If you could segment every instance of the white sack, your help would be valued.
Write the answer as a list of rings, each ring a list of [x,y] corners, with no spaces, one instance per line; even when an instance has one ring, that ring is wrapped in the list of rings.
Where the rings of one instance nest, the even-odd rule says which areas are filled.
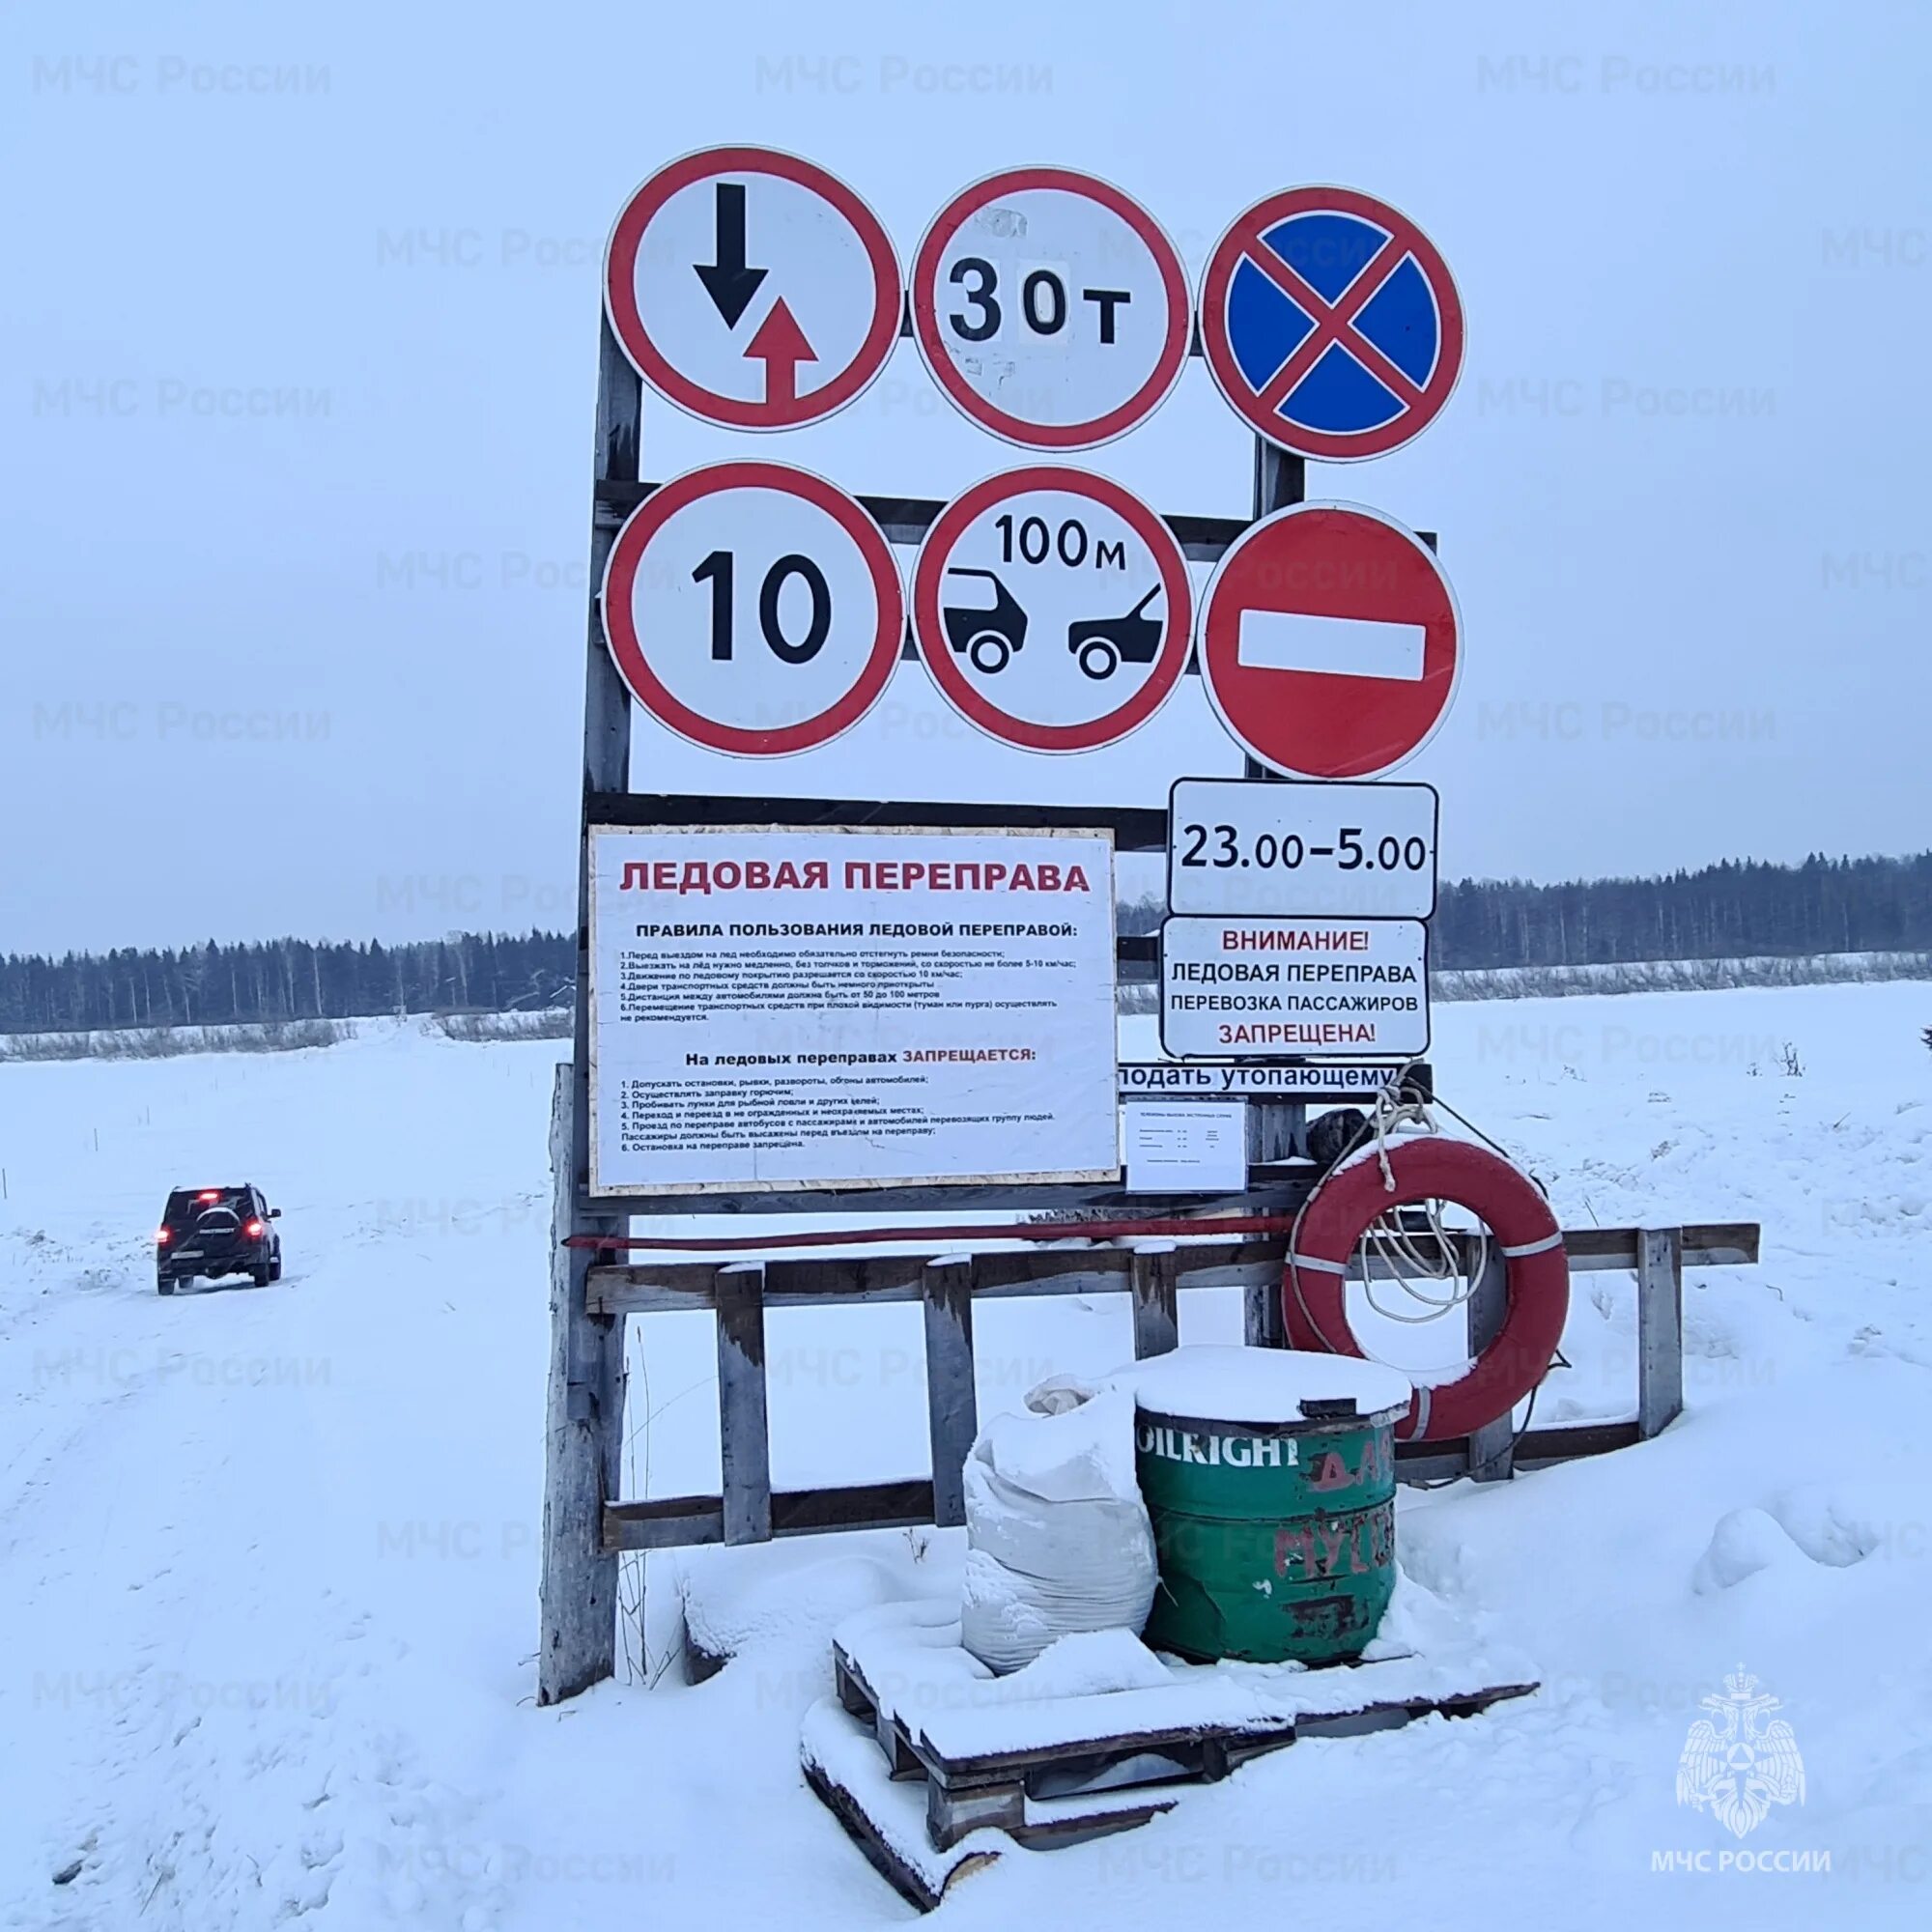
[[[984,1428],[964,1463],[964,1492],[968,1547],[961,1609],[963,1646],[998,1673],[1017,1670],[1065,1634],[1118,1629],[1139,1634],[1151,1609],[1157,1576],[1152,1530],[1135,1479],[1134,1401],[1124,1390],[1094,1393],[1058,1377],[1028,1396],[1029,1413],[995,1416]]]

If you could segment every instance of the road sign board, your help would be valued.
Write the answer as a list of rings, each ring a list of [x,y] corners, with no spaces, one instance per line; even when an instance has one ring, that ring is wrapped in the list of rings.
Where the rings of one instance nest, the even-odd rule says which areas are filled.
[[[1251,526],[1219,560],[1204,597],[1200,661],[1208,696],[1230,733],[1255,757],[1285,776],[1324,779],[1376,777],[1406,761],[1431,739],[1449,708],[1460,671],[1460,618],[1453,590],[1435,556],[1413,532],[1377,511],[1338,502],[1293,504]]]
[[[1179,1058],[1242,1056],[1359,1059],[1417,1056],[1428,1050],[1427,926],[1420,921],[1175,917],[1162,923],[1160,1033],[1163,1051]]]
[[[1427,1062],[1303,1065],[1279,1063],[1255,1065],[1204,1065],[1197,1062],[1151,1061],[1118,1063],[1118,1093],[1122,1099],[1147,1097],[1220,1099],[1232,1096],[1286,1098],[1331,1104],[1369,1101],[1400,1077],[1405,1090],[1429,1094],[1433,1071]]]
[[[919,245],[910,281],[915,339],[937,384],[966,415],[1001,437],[1033,448],[1068,450],[1092,447],[1121,436],[1150,415],[1173,388],[1185,360],[1191,320],[1186,280],[1177,250],[1151,216],[1120,189],[1094,177],[1058,167],[1024,167],[990,176],[960,192],[940,212]]]
[[[683,737],[711,750],[742,755],[779,755],[825,744],[859,721],[885,691],[905,633],[903,595],[895,560],[879,526],[849,496],[817,476],[786,466],[743,460],[695,469],[655,491],[628,519],[611,548],[601,599],[607,641],[629,689],[645,709]]]
[[[1248,780],[1181,779],[1170,788],[1168,907],[1175,914],[1430,918],[1435,908],[1438,797],[1432,785],[1406,783],[1281,783]]]
[[[1460,376],[1465,332],[1460,297],[1441,255],[1409,218],[1386,204],[1352,189],[1323,186],[1293,188],[1265,198],[1239,216],[1217,243],[1203,276],[1200,304],[1203,350],[1212,375],[1233,408],[1263,436],[1308,458],[1342,463],[1386,453],[1416,436],[1443,408]]]
[[[1192,596],[1182,551],[1165,524],[1136,497],[1107,477],[1041,465],[986,478],[946,506],[927,531],[913,571],[913,626],[918,648],[943,695],[971,724],[1006,743],[1040,752],[1084,752],[1118,741],[1146,722],[1172,694],[1185,667],[1192,636]]]
[[[708,422],[744,430],[778,430],[818,420],[850,404],[884,369],[897,336],[902,310],[901,276],[893,245],[878,218],[851,189],[810,162],[767,149],[727,146],[689,155],[658,171],[637,189],[617,218],[606,251],[604,301],[613,333],[636,369],[667,400]]]

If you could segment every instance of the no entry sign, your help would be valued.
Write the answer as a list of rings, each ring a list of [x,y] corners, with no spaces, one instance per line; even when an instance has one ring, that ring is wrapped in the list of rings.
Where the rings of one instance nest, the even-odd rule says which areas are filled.
[[[1439,253],[1410,219],[1383,202],[1344,187],[1300,187],[1273,195],[1244,212],[1217,243],[1203,278],[1200,307],[1203,350],[1212,375],[1233,407],[1263,436],[1306,457],[1339,463],[1379,455],[1406,443],[1438,414],[1456,384],[1463,355],[1463,321],[1460,296]]]
[[[1109,479],[1080,470],[1041,466],[1000,474],[970,489],[944,509],[925,535],[913,576],[914,633],[920,652],[944,696],[971,724],[1006,743],[1039,752],[1079,752],[1116,742],[1148,721],[1173,692],[1185,667],[1191,639],[1192,600],[1182,551],[1165,525],[1138,498]]]
[[[1411,531],[1375,511],[1339,503],[1303,503],[1253,525],[1221,558],[1206,591],[1201,628],[1201,668],[1210,701],[1230,732],[1254,757],[1286,776],[1318,779],[1364,778],[1389,771],[1415,753],[1437,729],[1450,705],[1460,669],[1460,619],[1453,590],[1432,553]]]
[[[735,462],[694,470],[658,490],[628,520],[614,542],[604,581],[602,606],[607,641],[629,689],[646,710],[683,737],[714,751],[743,755],[782,755],[824,744],[858,722],[883,694],[896,661],[905,627],[902,589],[890,547],[877,526],[850,497],[813,474],[767,462]]]
[[[1145,210],[1111,184],[1066,169],[1034,166],[1002,172],[966,188],[942,210],[918,247],[911,281],[912,318],[919,348],[939,385],[971,419],[1011,441],[1041,449],[1090,448],[1123,434],[1150,415],[1173,387],[1185,359],[1190,317],[1185,277],[1175,246]]]
[[[607,248],[604,296],[611,326],[631,363],[664,398],[706,421],[743,430],[783,430],[820,419],[850,404],[883,370],[897,335],[901,310],[901,277],[893,246],[878,219],[851,189],[810,162],[769,150],[733,146],[688,156],[657,172],[635,192],[617,219]]]

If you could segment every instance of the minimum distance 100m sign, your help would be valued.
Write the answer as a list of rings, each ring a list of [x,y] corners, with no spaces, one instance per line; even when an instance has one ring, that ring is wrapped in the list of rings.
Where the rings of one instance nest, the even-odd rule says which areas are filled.
[[[919,651],[943,695],[970,723],[1003,742],[1036,752],[1080,752],[1112,744],[1146,723],[1175,690],[1184,670],[1192,639],[1192,599],[1183,554],[1164,522],[1111,478],[1042,465],[987,478],[948,504],[926,533],[913,574],[913,628]]]

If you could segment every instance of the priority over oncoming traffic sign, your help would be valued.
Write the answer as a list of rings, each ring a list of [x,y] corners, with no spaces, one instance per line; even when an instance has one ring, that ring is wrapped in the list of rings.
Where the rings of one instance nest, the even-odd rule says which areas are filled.
[[[1356,505],[1313,501],[1291,506],[1250,526],[1218,562],[1204,597],[1199,654],[1203,682],[1211,704],[1233,737],[1256,758],[1287,777],[1326,780],[1370,778],[1392,770],[1419,751],[1439,727],[1454,696],[1461,661],[1460,618],[1453,589],[1433,554],[1414,533],[1381,513]]]
[[[1215,247],[1202,279],[1200,314],[1204,356],[1229,404],[1262,436],[1307,458],[1339,463],[1384,454],[1415,437],[1442,410],[1461,373],[1465,329],[1460,295],[1440,254],[1413,221],[1387,204],[1352,189],[1324,186],[1293,188],[1265,198],[1237,217]]]
[[[605,256],[605,302],[611,328],[633,366],[666,399],[703,420],[740,430],[780,430],[818,420],[850,404],[884,369],[898,334],[903,288],[896,257],[879,218],[849,187],[810,162],[760,147],[725,147],[690,155],[660,169],[633,193],[614,225]]]
[[[851,497],[809,471],[748,460],[695,469],[655,491],[629,518],[612,545],[601,597],[605,637],[632,696],[653,716],[694,744],[734,755],[781,755],[824,745],[858,722],[884,694],[905,632],[903,593],[895,561],[881,528]]]
[[[914,257],[910,303],[915,340],[935,381],[965,415],[1000,437],[1036,449],[1069,450],[1093,447],[1124,434],[1151,414],[1172,390],[1185,361],[1191,318],[1185,275],[1176,247],[1147,211],[1112,184],[1062,167],[1021,167],[990,176],[953,196],[929,227]]]

